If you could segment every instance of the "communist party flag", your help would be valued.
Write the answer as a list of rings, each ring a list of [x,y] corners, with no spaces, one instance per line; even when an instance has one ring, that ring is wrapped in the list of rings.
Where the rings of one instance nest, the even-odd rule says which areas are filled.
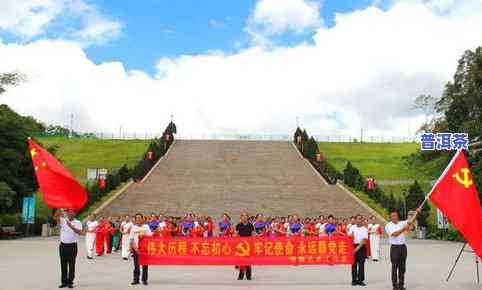
[[[59,161],[46,150],[37,144],[29,137],[28,141],[30,153],[38,183],[44,200],[49,208],[64,208],[75,209],[77,210],[83,208],[87,202],[88,196],[83,187]]]
[[[476,187],[466,158],[463,150],[459,150],[452,159],[448,166],[434,186],[429,194],[430,200],[440,209],[450,222],[464,237],[467,242],[480,258],[482,255],[482,210]]]

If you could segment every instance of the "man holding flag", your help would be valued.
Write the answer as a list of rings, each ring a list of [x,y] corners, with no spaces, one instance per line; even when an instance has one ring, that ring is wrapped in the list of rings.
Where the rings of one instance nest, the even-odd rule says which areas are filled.
[[[466,158],[464,150],[459,150],[454,156],[442,175],[437,181],[431,191],[427,196],[440,210],[447,218],[453,227],[457,229],[462,234],[466,241],[472,248],[478,257],[482,257],[482,210],[478,194],[468,162]]]
[[[54,218],[60,226],[60,239],[59,252],[61,264],[61,284],[58,288],[73,288],[73,283],[75,275],[75,266],[78,249],[77,244],[79,235],[82,235],[82,224],[79,220],[75,219],[75,211],[71,209],[64,211],[62,209],[58,209],[55,214]]]
[[[390,251],[390,259],[392,266],[392,270],[391,274],[392,280],[393,290],[405,290],[404,284],[405,280],[404,278],[405,274],[406,266],[407,252],[406,241],[404,233],[411,230],[414,222],[422,207],[419,207],[416,211],[415,215],[408,221],[400,221],[398,212],[392,212],[390,215],[390,222],[385,227],[386,232],[389,237]]]
[[[404,282],[405,264],[407,252],[405,244],[404,232],[409,230],[426,201],[430,199],[433,204],[438,207],[451,223],[462,235],[478,257],[482,259],[482,209],[471,171],[463,149],[461,149],[454,156],[449,164],[422,203],[417,209],[415,214],[410,221],[404,222],[399,222],[397,213],[391,213],[391,222],[386,225],[386,231],[389,236],[391,246],[392,276],[393,289],[404,290]]]
[[[58,208],[54,216],[60,226],[60,241],[59,250],[61,265],[61,284],[58,288],[73,288],[73,282],[75,274],[75,261],[77,254],[77,246],[78,236],[82,234],[82,223],[75,218],[75,212],[83,208],[87,202],[88,196],[84,188],[62,164],[50,153],[35,142],[30,138],[28,138],[29,150],[40,191],[46,204],[50,208]],[[66,211],[61,210],[63,207]]]

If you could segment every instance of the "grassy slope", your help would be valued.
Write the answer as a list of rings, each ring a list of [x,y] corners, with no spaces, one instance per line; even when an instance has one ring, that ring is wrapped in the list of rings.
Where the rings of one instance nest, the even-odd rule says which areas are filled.
[[[125,162],[129,166],[133,166],[142,156],[146,149],[150,141],[148,140],[111,140],[89,139],[71,139],[63,137],[50,137],[46,138],[38,138],[43,145],[48,146],[56,144],[60,146],[58,151],[57,156],[61,161],[72,173],[81,182],[86,182],[87,168],[106,168],[110,171],[113,168],[121,167]],[[38,216],[46,216],[50,214],[50,210],[46,206],[42,200],[39,193],[36,193],[36,207]],[[106,200],[112,193],[109,194],[101,200]],[[97,207],[101,203],[96,203]]]
[[[431,188],[430,180],[436,179],[441,173],[442,169],[446,166],[446,162],[443,158],[424,163],[419,163],[412,165],[407,164],[403,158],[419,150],[419,143],[336,143],[322,142],[319,146],[321,150],[327,158],[336,168],[342,172],[346,165],[347,160],[350,160],[355,167],[359,168],[363,175],[373,175],[378,180],[398,180],[417,179],[420,183],[424,191],[428,193]],[[393,193],[395,197],[400,195],[409,188],[410,184],[392,184],[380,186],[387,194]],[[431,224],[436,222],[436,209],[432,206],[431,213],[429,220]]]
[[[63,137],[54,137],[50,138],[38,138],[46,146],[57,144],[60,146],[56,156],[61,159],[62,163],[69,169],[80,182],[85,182],[87,173],[87,168],[106,168],[109,170],[120,167],[125,163],[129,166],[133,166],[142,156],[146,149],[150,141],[148,140],[112,140],[90,139],[79,139],[75,138],[71,139]]]
[[[322,142],[319,146],[321,151],[339,171],[343,171],[346,165],[347,160],[350,160],[355,167],[359,168],[364,175],[373,175],[379,180],[399,180],[416,178],[420,175],[403,161],[403,157],[410,155],[418,150],[420,144],[414,143],[328,143]]]

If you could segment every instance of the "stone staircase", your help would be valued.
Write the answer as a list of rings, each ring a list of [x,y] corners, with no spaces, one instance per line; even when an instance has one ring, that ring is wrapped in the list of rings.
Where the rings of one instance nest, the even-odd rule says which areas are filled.
[[[276,141],[236,141],[214,140],[177,140],[170,152],[159,164],[144,183],[134,184],[100,212],[101,215],[132,214],[136,212],[149,213],[153,212],[178,216],[191,212],[218,217],[225,211],[236,218],[241,211],[245,210],[252,214],[260,212],[270,216],[284,216],[295,213],[301,216],[312,216],[333,214],[340,217],[347,217],[359,213],[366,215],[370,214],[368,210],[347,193],[337,186],[325,184],[307,162],[300,157],[295,148],[290,142]]]

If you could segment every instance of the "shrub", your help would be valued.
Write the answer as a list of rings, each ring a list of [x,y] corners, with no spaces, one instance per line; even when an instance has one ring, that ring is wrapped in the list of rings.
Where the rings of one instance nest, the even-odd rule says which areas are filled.
[[[130,177],[130,171],[126,164],[125,164],[119,169],[118,173],[120,178],[120,182],[126,182]]]
[[[425,196],[423,191],[420,185],[416,179],[408,190],[408,194],[406,198],[406,207],[412,209],[419,207],[424,200]],[[430,208],[428,204],[429,203],[425,203],[420,213],[417,218],[419,226],[427,227],[428,223],[428,218],[430,214]]]
[[[344,178],[344,183],[349,186],[358,190],[364,191],[365,183],[364,179],[360,173],[360,171],[355,167],[354,167],[350,161],[348,161],[345,169],[343,174]]]
[[[13,208],[14,204],[15,206],[15,201],[17,197],[17,193],[13,190],[10,187],[7,183],[2,181],[1,183],[0,181],[0,212],[4,211],[8,211]]]
[[[32,230],[34,235],[41,235],[42,227],[42,225],[48,223],[48,222],[47,218],[43,217],[37,217],[39,216],[35,217],[35,223]]]
[[[5,214],[1,215],[2,225],[3,226],[15,226],[17,229],[22,223],[22,218],[20,213],[15,213],[11,214]]]

